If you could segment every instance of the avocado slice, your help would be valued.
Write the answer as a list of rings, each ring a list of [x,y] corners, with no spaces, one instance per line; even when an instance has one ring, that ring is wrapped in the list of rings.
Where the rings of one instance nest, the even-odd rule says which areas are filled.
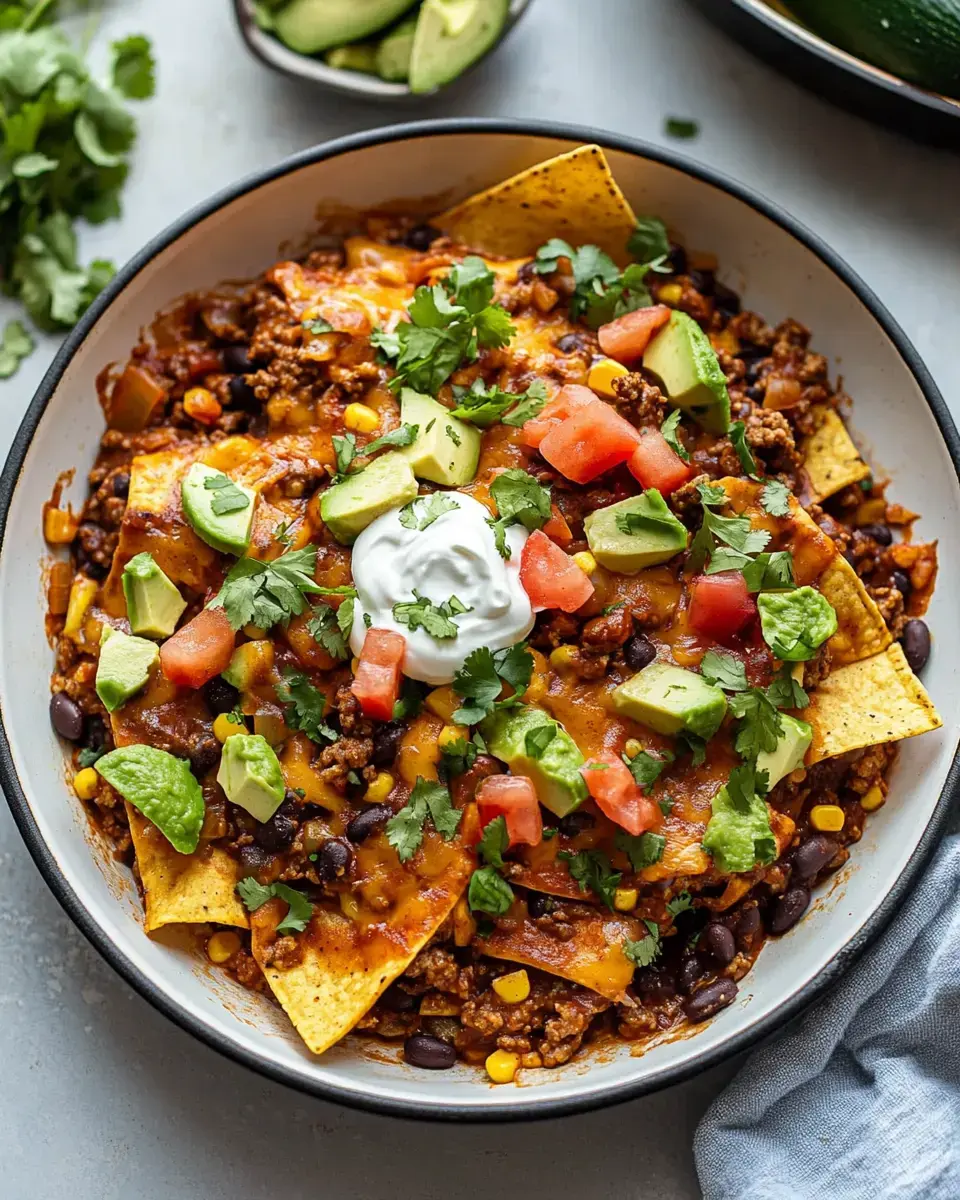
[[[327,489],[322,496],[320,506],[321,517],[337,540],[346,545],[352,544],[360,533],[379,516],[393,508],[401,506],[416,498],[418,489],[412,468],[402,452],[390,451],[374,459],[369,466]]]
[[[781,712],[780,717],[783,728],[774,751],[761,751],[756,760],[756,772],[766,771],[768,776],[767,790],[771,790],[779,781],[803,764],[804,757],[812,739],[812,727],[806,722]]]
[[[275,752],[263,736],[256,734],[234,734],[223,745],[217,780],[231,802],[241,807],[261,823],[268,821],[283,801],[285,784],[281,768]]]
[[[239,556],[244,554],[249,543],[257,494],[251,489],[235,483],[221,471],[198,462],[193,464],[181,484],[181,496],[184,514],[199,537],[214,549]],[[242,507],[232,507],[227,511],[218,511],[224,503],[226,487],[220,486],[227,479],[232,497],[234,489],[249,501]]]
[[[273,19],[273,28],[280,40],[293,50],[305,54],[314,54],[332,47],[362,39],[385,28],[412,7],[417,0],[290,0]]]
[[[446,84],[458,76],[492,47],[506,24],[510,0],[424,0],[420,13],[410,62],[409,83],[412,93],[424,93]]]
[[[179,854],[190,855],[196,850],[205,815],[205,805],[202,791],[187,762],[165,751],[143,744],[128,744],[107,753],[94,764],[95,770],[127,801],[154,824]]]
[[[336,47],[323,54],[326,64],[336,69],[347,70],[369,74],[377,74],[377,46],[372,43],[356,43],[345,46]]]
[[[671,664],[654,662],[617,687],[612,694],[613,705],[616,711],[662,734],[674,735],[686,730],[708,740],[717,731],[726,713],[727,704],[723,691],[694,672]]]
[[[124,567],[122,577],[122,586],[127,608],[127,614],[133,634],[157,638],[166,638],[173,634],[186,605],[177,588],[159,567],[150,552],[141,552],[129,560]]]
[[[404,387],[401,391],[401,423],[418,426],[418,432],[414,442],[402,451],[417,477],[450,487],[464,486],[474,479],[479,461],[482,436],[481,431],[473,425],[451,415],[449,410],[433,398]]]
[[[562,726],[543,710],[532,705],[499,710],[482,722],[480,728],[490,753],[507,764],[513,774],[527,776],[533,783],[540,803],[559,818],[579,807],[587,796],[586,784],[580,772],[585,760],[575,742]],[[527,733],[546,727],[553,727],[554,735],[538,758],[528,754]]]
[[[659,378],[672,405],[688,411],[708,432],[727,434],[730,423],[730,402],[725,379],[714,350],[707,336],[696,322],[686,313],[674,310],[669,321],[651,341],[643,355],[643,367]]]
[[[403,82],[408,79],[410,64],[417,25],[417,15],[415,14],[403,19],[395,28],[384,35],[377,48],[376,71],[385,80],[392,82]]]
[[[151,670],[159,660],[159,650],[156,643],[143,638],[128,635],[109,626],[104,626],[101,637],[100,650],[95,683],[96,692],[109,713],[115,711],[146,684]]]
[[[593,512],[584,520],[584,528],[590,549],[597,561],[609,569],[625,574],[634,574],[644,568],[665,562],[687,547],[688,536],[686,528],[670,511],[660,492],[651,487],[641,494]]]

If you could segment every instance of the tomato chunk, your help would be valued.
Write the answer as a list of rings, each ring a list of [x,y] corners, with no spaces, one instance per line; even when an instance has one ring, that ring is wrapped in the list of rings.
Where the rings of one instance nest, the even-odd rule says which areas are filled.
[[[476,798],[480,823],[484,827],[499,816],[504,816],[510,847],[518,844],[537,845],[542,839],[542,816],[535,788],[531,780],[527,777],[500,774],[485,778],[476,793]]]
[[[694,472],[691,466],[685,463],[666,441],[658,430],[650,430],[643,433],[635,450],[628,463],[628,469],[644,488],[656,488],[664,496],[668,496],[691,478]]]
[[[172,682],[180,686],[198,688],[227,668],[235,646],[235,634],[222,607],[205,609],[163,643],[160,649],[160,662],[163,675]]]
[[[655,305],[630,312],[599,328],[598,337],[600,347],[606,355],[626,365],[637,362],[642,356],[651,339],[670,319],[671,309],[664,305]]]
[[[566,385],[548,402],[537,416],[524,423],[521,430],[521,437],[525,444],[534,448],[538,448],[544,437],[566,419],[595,401],[597,397],[591,389],[580,385]]]
[[[745,624],[757,615],[756,603],[750,595],[743,575],[737,571],[728,571],[710,575],[699,575],[692,581],[689,614],[690,625],[697,631],[719,641],[725,641],[742,630]]]
[[[572,530],[556,504],[552,504],[552,517],[543,525],[543,531],[549,538],[562,547],[569,545],[573,538]]]
[[[546,436],[538,447],[544,459],[569,479],[577,483],[586,483],[630,458],[639,443],[639,432],[609,405],[596,398],[592,403],[566,419]]]
[[[351,685],[351,690],[358,700],[364,715],[372,719],[387,721],[392,719],[394,705],[400,696],[402,665],[406,650],[406,639],[395,631],[371,628],[366,633],[355,677]]]
[[[589,578],[563,550],[552,542],[542,531],[537,530],[530,535],[521,553],[520,581],[535,609],[555,608],[565,612],[575,612],[594,594],[594,587]]]
[[[606,753],[589,760],[580,770],[590,794],[605,816],[632,835],[638,835],[649,829],[656,823],[658,808],[654,801],[643,793],[626,764],[614,754]]]

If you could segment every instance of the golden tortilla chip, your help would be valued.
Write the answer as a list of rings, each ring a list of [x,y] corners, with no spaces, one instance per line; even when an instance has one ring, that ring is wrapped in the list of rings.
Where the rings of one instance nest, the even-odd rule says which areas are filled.
[[[533,255],[550,237],[562,238],[575,247],[582,244],[598,245],[621,267],[629,261],[626,245],[637,224],[635,215],[613,177],[602,149],[596,145],[586,145],[538,164],[458,204],[430,222],[446,234],[481,253],[516,258]]]
[[[804,456],[804,468],[809,478],[811,498],[814,502],[819,502],[851,484],[860,482],[871,474],[870,467],[864,462],[850,436],[842,419],[835,409],[823,404],[818,412],[816,430],[801,444],[801,451]]]
[[[810,703],[802,715],[813,727],[813,738],[806,757],[807,765],[854,750],[915,736],[939,728],[942,722],[929,696],[907,663],[900,645],[895,643],[881,653],[835,670],[811,694]]]

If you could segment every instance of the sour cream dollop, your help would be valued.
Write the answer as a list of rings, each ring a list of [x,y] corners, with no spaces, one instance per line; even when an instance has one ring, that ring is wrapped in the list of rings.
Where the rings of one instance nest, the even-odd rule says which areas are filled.
[[[442,493],[456,504],[421,530],[402,525],[400,507],[377,517],[357,538],[352,551],[352,571],[358,596],[350,639],[351,650],[360,655],[367,629],[363,614],[369,616],[371,627],[394,630],[405,636],[407,647],[403,668],[405,675],[432,685],[449,683],[470,653],[483,645],[493,650],[508,647],[523,639],[534,626],[534,612],[519,579],[520,555],[528,535],[520,524],[505,530],[511,557],[505,560],[498,553],[488,520],[491,514],[480,502],[460,492]],[[457,637],[439,640],[422,629],[412,630],[393,616],[394,605],[415,601],[414,590],[437,606],[454,596],[470,611],[451,617],[458,629]],[[414,514],[423,518],[425,497],[414,503]]]

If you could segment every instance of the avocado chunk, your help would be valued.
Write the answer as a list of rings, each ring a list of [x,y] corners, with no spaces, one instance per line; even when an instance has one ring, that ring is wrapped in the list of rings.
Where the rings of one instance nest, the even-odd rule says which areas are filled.
[[[533,706],[521,706],[497,711],[483,721],[480,727],[490,753],[507,764],[513,774],[527,776],[533,783],[540,803],[559,818],[579,807],[587,796],[587,789],[580,770],[586,760],[571,736],[543,710]],[[527,734],[546,728],[553,729],[553,735],[544,747],[537,744],[543,738],[527,740]]]
[[[654,662],[617,687],[612,694],[613,704],[616,711],[662,734],[674,735],[686,730],[705,739],[712,737],[719,727],[726,713],[727,704],[723,691],[692,671],[666,663]]]
[[[643,366],[659,378],[672,405],[684,409],[709,432],[726,434],[730,424],[730,402],[725,379],[714,350],[706,334],[690,316],[680,311],[673,311],[669,321],[648,345],[643,357]]]
[[[809,585],[782,592],[763,592],[757,598],[762,633],[765,641],[775,655],[783,661],[802,662],[813,658],[820,645],[836,633],[838,626],[836,611],[823,595]]]
[[[149,552],[141,552],[129,560],[123,568],[122,585],[131,629],[134,634],[157,638],[166,638],[173,634],[186,605],[177,588],[159,567]]]
[[[780,717],[783,728],[775,749],[771,751],[761,751],[756,760],[756,772],[766,771],[768,777],[767,790],[771,790],[779,781],[802,765],[804,757],[812,739],[812,727],[804,721],[781,712]]]
[[[101,638],[100,650],[95,683],[97,694],[109,712],[115,711],[146,684],[151,670],[159,660],[159,649],[155,643],[144,638],[131,636],[105,625]]]
[[[474,479],[479,461],[482,434],[476,427],[451,415],[449,410],[433,398],[404,387],[401,391],[401,423],[418,426],[417,436],[411,444],[402,451],[418,478],[451,487],[464,486]]]
[[[285,784],[281,768],[275,752],[263,736],[255,734],[234,734],[223,745],[217,780],[231,802],[241,807],[261,823],[268,821],[283,801]]]
[[[409,77],[410,88],[413,93],[428,92],[454,79],[489,50],[497,40],[507,21],[510,0],[424,0],[420,13],[411,57]]]
[[[263,639],[244,643],[235,649],[227,667],[221,674],[222,679],[241,692],[248,692],[263,679],[272,666],[274,654],[272,641]]]
[[[202,463],[193,463],[181,485],[181,495],[184,513],[190,524],[201,539],[216,550],[239,556],[244,555],[250,540],[256,495],[252,489],[234,483],[224,473]]]
[[[376,71],[385,80],[392,82],[403,82],[408,79],[415,34],[417,25],[417,16],[413,15],[403,19],[395,28],[384,35],[377,48]]]
[[[652,487],[641,494],[593,512],[584,520],[584,528],[590,549],[597,561],[609,569],[625,574],[635,574],[641,569],[665,562],[687,548],[687,529],[669,510],[660,492]]]
[[[713,858],[718,869],[724,874],[748,872],[758,865],[772,862],[777,855],[777,843],[771,828],[769,809],[764,799],[754,794],[741,796],[735,801],[726,785],[719,789],[712,801],[712,815],[702,839],[702,846]]]
[[[305,54],[314,54],[332,47],[362,39],[386,27],[412,7],[416,0],[290,0],[273,19],[273,28],[280,40],[293,50]]]
[[[402,452],[390,451],[374,459],[369,466],[327,489],[322,495],[320,509],[322,519],[339,542],[346,545],[352,544],[360,533],[379,516],[393,508],[401,506],[416,498],[419,490],[412,468]]]
[[[94,765],[97,772],[129,803],[153,824],[180,854],[191,854],[196,850],[205,814],[205,806],[201,788],[186,762],[165,751],[143,744],[131,744],[114,750],[101,757]]]
[[[377,47],[371,43],[356,43],[351,45],[336,47],[326,52],[324,58],[327,64],[336,69],[347,70],[370,74],[377,74]]]

